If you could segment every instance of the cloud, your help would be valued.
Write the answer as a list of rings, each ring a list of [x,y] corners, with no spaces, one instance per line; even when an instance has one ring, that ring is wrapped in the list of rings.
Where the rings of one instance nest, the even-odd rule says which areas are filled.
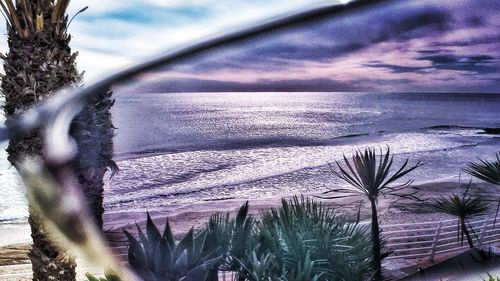
[[[310,3],[305,0],[278,0],[270,3],[260,0],[251,2],[242,0],[228,1],[207,0],[197,1],[161,1],[145,0],[139,1],[125,0],[117,1],[77,0],[71,2],[69,14],[73,14],[83,7],[88,5],[89,9],[74,20],[70,28],[70,32],[74,37],[72,44],[73,49],[78,50],[82,55],[78,60],[79,64],[87,67],[87,75],[91,79],[141,61],[165,50],[175,48],[209,36],[247,25],[253,22],[303,7]],[[123,63],[104,65],[100,58],[107,57],[106,61],[114,61]]]
[[[421,72],[427,69],[432,69],[428,67],[426,67],[404,66],[384,63],[380,61],[375,61],[365,64],[363,64],[363,66],[373,68],[386,69],[388,70],[392,73],[400,74],[401,73],[412,73]]]
[[[395,2],[390,10],[385,9],[387,4],[353,15],[337,17],[335,21],[330,21],[296,30],[292,33],[275,33],[258,41],[252,41],[205,56],[200,56],[186,63],[170,66],[158,73],[151,74],[146,82],[152,83],[159,79],[164,79],[181,87],[201,89],[232,88],[224,85],[232,85],[237,89],[254,87],[263,82],[264,88],[287,89],[294,88],[309,89],[315,84],[322,90],[382,90],[387,91],[403,89],[449,89],[498,91],[500,50],[500,26],[499,7],[494,0],[475,1],[471,0],[441,1],[423,0],[413,2],[408,6],[407,2]],[[71,47],[80,53],[77,60],[80,70],[86,70],[87,80],[92,80],[113,71],[129,66],[166,49],[176,48],[211,35],[238,29],[251,23],[311,5],[309,0],[244,1],[190,0],[123,0],[117,1],[73,0],[68,14],[72,15],[88,4],[89,9],[74,20],[70,27],[70,32],[73,36]],[[6,52],[6,36],[3,36],[1,51]],[[430,8],[426,3],[440,3]],[[193,84],[177,82],[190,80]]]
[[[311,3],[306,0],[277,0],[270,3],[262,0],[248,1],[241,0],[229,1],[205,0],[127,0],[113,1],[91,0],[71,0],[68,12],[70,18],[85,6],[90,7],[85,12],[77,16],[71,24],[69,31],[73,38],[71,45],[74,51],[79,51],[80,55],[77,59],[80,70],[86,70],[88,80],[94,80],[104,75],[142,61],[168,49],[175,48],[212,35],[217,34],[264,19],[298,9]],[[7,38],[4,31],[0,39],[0,52],[4,53],[8,51]],[[0,20],[0,29],[5,30],[5,22]]]
[[[353,84],[348,81],[338,81],[324,78],[312,79],[285,79],[277,81],[273,80],[261,80],[254,82],[244,82],[226,81],[203,79],[188,79],[182,78],[178,79],[167,79],[157,80],[151,83],[138,83],[128,87],[124,86],[119,91],[136,94],[141,93],[145,94],[155,92],[250,92],[303,92],[332,91],[333,88],[336,91],[370,91],[374,84],[382,84],[406,83],[411,82],[407,79],[387,80],[383,81],[377,80],[366,80],[361,83]]]
[[[451,91],[497,91],[500,66],[500,42],[498,32],[500,25],[495,18],[500,7],[485,10],[479,3],[465,11],[460,6],[450,8],[445,5],[438,7],[429,7],[415,4],[409,8],[400,8],[398,3],[390,9],[371,10],[297,29],[292,32],[273,33],[258,40],[251,40],[194,58],[186,63],[167,67],[146,75],[144,81],[155,82],[163,79],[174,84],[177,91],[193,90],[206,91],[253,89],[280,89],[279,83],[283,84],[283,89],[295,88],[310,91],[316,84],[316,90],[342,91],[367,89],[377,91],[423,90],[427,91],[447,89]],[[464,42],[475,42],[475,44],[461,44]],[[449,5],[459,5],[459,1]]]
[[[389,40],[401,41],[424,36],[428,36],[431,32],[436,34],[445,30],[448,22],[449,14],[437,9],[427,9],[423,11],[417,7],[401,15],[388,12],[382,9],[367,16],[365,12],[361,12],[349,17],[341,17],[337,20],[323,21],[310,26],[303,26],[292,31],[288,30],[248,41],[235,46],[228,46],[222,50],[223,56],[218,53],[200,59],[195,63],[184,64],[178,67],[195,73],[201,73],[214,70],[227,69],[245,69],[264,70],[283,69],[283,67],[300,65],[305,61],[329,61],[334,58]],[[384,21],[379,20],[384,17]]]
[[[425,67],[419,66],[407,66],[384,63],[380,61],[373,61],[362,65],[366,67],[386,69],[393,73],[430,73],[439,70],[446,70],[457,71],[472,72],[477,75],[478,74],[498,73],[500,70],[500,59],[487,55],[463,56],[457,56],[450,54],[443,55],[434,55],[417,57],[416,60],[430,61],[431,65]]]

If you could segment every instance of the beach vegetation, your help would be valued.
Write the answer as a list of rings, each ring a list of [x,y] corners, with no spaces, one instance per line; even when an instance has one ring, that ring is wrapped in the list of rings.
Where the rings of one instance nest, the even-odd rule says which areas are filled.
[[[231,218],[229,213],[224,214],[218,213],[212,216],[206,226],[207,233],[205,250],[209,253],[213,251],[224,257],[218,267],[220,271],[240,272],[242,269],[240,262],[255,245],[255,240],[253,236],[255,225],[255,220],[249,214],[249,205],[247,201],[238,211],[235,218]],[[219,271],[216,270],[211,271],[215,278]]]
[[[125,231],[129,243],[128,256],[128,261],[131,267],[143,280],[154,281],[215,281],[214,275],[209,273],[215,269],[223,257],[217,255],[218,249],[207,251],[208,244],[206,240],[208,232],[204,230],[195,235],[193,228],[178,242],[175,241],[168,220],[162,235],[148,214],[145,233],[137,224],[138,240],[131,234]]]
[[[491,161],[480,159],[478,163],[470,162],[466,168],[465,167],[465,172],[477,178],[500,187],[500,151],[496,155],[496,160]],[[496,224],[498,213],[500,209],[500,195],[497,200],[497,205],[495,215],[494,224]]]
[[[464,170],[469,174],[477,178],[498,186],[500,186],[500,151],[496,155],[496,160],[491,161],[480,159],[478,163],[472,163],[474,162],[469,163],[467,168]]]
[[[88,281],[121,281],[121,279],[119,277],[112,273],[105,273],[104,277],[96,277],[89,273],[86,273],[85,276],[87,277]]]
[[[457,217],[459,220],[459,230],[458,237],[462,245],[464,236],[465,236],[470,248],[475,247],[470,233],[467,227],[466,220],[474,216],[484,214],[488,209],[488,202],[482,196],[469,195],[470,182],[461,195],[455,194],[448,196],[443,196],[430,202],[430,205],[435,211],[445,213]]]
[[[70,0],[54,0],[24,1],[1,0],[0,7],[7,22],[8,53],[0,56],[3,61],[5,73],[1,78],[1,93],[5,99],[3,110],[7,118],[14,118],[40,102],[52,96],[56,90],[68,87],[77,87],[81,85],[83,74],[78,71],[76,65],[77,52],[72,52],[70,45],[71,37],[68,32],[69,21],[67,11]],[[93,221],[102,229],[104,173],[109,169],[116,172],[117,168],[112,159],[113,151],[113,128],[110,111],[113,102],[110,90],[104,90],[90,98],[72,124],[71,133],[76,142],[79,154],[71,163],[78,181],[90,207]],[[47,231],[41,221],[41,215],[36,213],[35,208],[30,202],[29,210],[30,212],[29,221],[32,231],[33,244],[29,255],[33,268],[33,280],[75,280],[75,262],[71,256],[64,253],[61,247],[47,237]],[[42,157],[42,141],[40,132],[36,131],[26,135],[11,138],[7,149],[9,162],[19,170],[20,163],[27,157]],[[85,7],[76,14],[84,11]]]
[[[369,271],[371,256],[370,236],[367,229],[354,222],[350,222],[343,216],[323,204],[310,199],[294,197],[290,200],[282,199],[281,207],[263,212],[259,221],[256,225],[254,237],[256,246],[244,256],[241,262],[243,270],[238,275],[248,281],[273,280],[307,281],[316,280],[364,280]]]
[[[349,186],[345,188],[339,188],[328,191],[325,194],[337,193],[331,196],[323,196],[323,198],[339,198],[353,196],[360,194],[366,197],[370,203],[371,211],[371,218],[372,264],[374,272],[374,280],[382,280],[382,260],[390,253],[386,252],[382,252],[383,241],[381,235],[378,218],[377,204],[380,196],[392,195],[405,197],[411,195],[404,190],[411,185],[411,180],[399,184],[394,183],[423,164],[419,162],[414,165],[409,165],[409,159],[406,159],[403,164],[396,169],[393,169],[394,161],[389,148],[384,152],[381,148],[378,158],[375,149],[368,148],[363,151],[359,150],[354,153],[350,161],[344,154],[343,159],[344,165],[336,161],[336,165],[330,165],[332,171],[334,175],[346,182]],[[341,196],[336,194],[341,192]]]
[[[148,214],[145,232],[137,225],[138,239],[126,232],[129,245],[128,260],[131,267],[143,280],[153,281],[166,280],[203,280],[207,281],[218,280],[218,271],[232,271],[238,281],[267,281],[272,280],[289,281],[364,280],[370,275],[371,253],[371,243],[368,228],[361,226],[356,222],[350,222],[345,217],[319,202],[309,199],[295,197],[290,200],[282,199],[281,207],[264,211],[257,222],[248,213],[248,203],[244,204],[239,210],[235,218],[230,218],[229,214],[220,214],[212,216],[206,227],[195,235],[193,229],[178,242],[174,241],[168,221],[161,235]],[[88,281],[112,281],[114,277],[110,275],[100,279],[87,273]]]
[[[500,281],[500,277],[498,276],[494,276],[488,273],[487,276],[488,274],[488,278],[482,278],[483,281]]]
[[[76,68],[76,59],[77,53],[72,52],[69,45],[70,37],[67,32],[68,20],[66,13],[70,0],[56,0],[23,1],[1,0],[0,4],[6,23],[9,50],[7,54],[0,56],[3,61],[5,73],[1,78],[1,92],[5,100],[3,110],[7,118],[14,118],[39,102],[48,98],[58,89],[78,85],[81,80],[81,75]],[[29,222],[31,226],[33,243],[29,256],[31,260],[34,280],[75,280],[75,261],[47,237],[47,231],[42,224],[40,215],[35,213],[34,208],[30,203],[29,209],[30,213]],[[27,157],[40,157],[42,153],[42,141],[39,131],[30,134],[11,138],[7,149],[9,162],[19,170],[20,163]]]

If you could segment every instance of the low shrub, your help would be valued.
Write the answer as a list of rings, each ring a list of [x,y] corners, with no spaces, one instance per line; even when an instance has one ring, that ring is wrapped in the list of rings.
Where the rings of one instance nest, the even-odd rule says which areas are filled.
[[[363,280],[369,272],[371,257],[371,248],[370,235],[366,228],[360,226],[356,223],[348,222],[345,217],[334,212],[334,210],[312,200],[296,197],[289,201],[282,199],[282,206],[277,209],[272,209],[262,214],[260,222],[256,226],[254,237],[257,245],[241,262],[244,269],[240,274],[244,279],[252,281],[268,280],[299,281],[326,280]]]

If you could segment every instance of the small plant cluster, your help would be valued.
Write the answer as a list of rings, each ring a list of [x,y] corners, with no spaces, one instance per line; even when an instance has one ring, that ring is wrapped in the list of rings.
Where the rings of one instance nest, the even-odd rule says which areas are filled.
[[[462,195],[453,194],[447,197],[443,196],[430,202],[429,206],[436,211],[454,216],[459,219],[459,225],[461,233],[461,243],[463,244],[464,234],[471,249],[475,246],[466,224],[466,220],[476,215],[484,214],[488,209],[488,202],[481,196],[470,195],[469,193],[470,183],[464,191]]]
[[[217,214],[211,217],[205,228],[196,233],[191,229],[178,243],[174,240],[168,220],[162,235],[148,214],[145,232],[137,225],[138,239],[126,231],[129,244],[128,257],[129,264],[139,277],[148,281],[217,281],[219,271],[229,271],[234,272],[238,281],[266,281],[270,280],[291,281],[354,280],[364,280],[369,273],[371,258],[370,236],[368,230],[338,214],[332,209],[310,199],[294,197],[291,201],[283,200],[280,208],[272,209],[261,214],[260,219],[256,220],[248,214],[249,207],[247,203],[240,208],[236,217],[232,219],[228,214]],[[89,281],[111,281],[116,280],[110,273],[104,278],[99,279],[88,274]]]
[[[281,208],[268,211],[261,215],[261,219],[255,230],[256,246],[242,259],[242,267],[241,276],[250,281],[279,280],[287,281],[344,280],[365,280],[370,267],[372,257],[370,239],[370,234],[367,228],[360,226],[356,223],[348,222],[345,217],[336,213],[331,209],[313,200],[295,197],[291,201],[283,200]]]

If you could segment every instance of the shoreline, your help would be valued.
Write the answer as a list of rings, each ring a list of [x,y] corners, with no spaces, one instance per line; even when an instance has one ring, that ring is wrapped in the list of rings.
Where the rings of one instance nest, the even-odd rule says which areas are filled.
[[[181,206],[170,206],[161,211],[150,211],[151,216],[161,232],[168,217],[174,235],[178,238],[192,228],[199,229],[205,225],[211,215],[215,213],[229,213],[234,216],[237,210],[247,199],[232,199],[209,201],[203,201],[193,204]],[[12,265],[28,267],[30,262],[26,253],[30,250],[29,235],[29,224],[18,224],[8,231],[6,226],[0,228],[0,266],[2,270],[0,274],[0,281],[3,274],[9,274]],[[450,219],[452,217],[439,213],[427,213],[403,211],[400,206],[404,206],[409,202],[398,202],[397,198],[382,198],[379,203],[379,219],[381,225],[404,223],[433,221]],[[123,230],[126,229],[135,233],[135,221],[143,228],[146,220],[146,211],[135,211],[123,213],[104,213],[104,230],[112,247],[119,247],[124,245],[125,241],[119,235],[123,235]],[[460,191],[457,183],[450,181],[427,183],[413,186],[421,191],[421,199],[436,198],[441,195],[445,195]],[[362,197],[347,198],[321,201],[326,205],[334,208],[355,220],[359,206],[359,201]],[[282,197],[275,196],[266,198],[249,200],[250,214],[258,218],[260,211],[280,206]],[[406,268],[425,267],[431,265],[422,263],[415,259],[398,259],[387,261],[386,267],[391,271]],[[497,189],[494,185],[480,182],[471,184],[471,192],[480,192],[487,197],[496,194]],[[370,209],[365,201],[360,210],[360,220],[369,223]],[[304,194],[305,198],[319,194]],[[117,237],[120,239],[114,241],[110,241]],[[284,197],[289,199],[294,195]]]
[[[250,208],[249,213],[257,217],[262,210],[280,206],[282,198],[289,199],[296,195],[291,194],[287,196],[273,196],[255,199],[241,199],[233,198],[218,200],[203,201],[192,204],[166,206],[160,211],[149,211],[150,215],[158,226],[163,226],[168,217],[174,233],[182,234],[187,232],[192,226],[196,228],[203,225],[213,213],[228,213],[235,215],[239,207],[248,201]],[[438,218],[445,220],[451,218],[447,215],[433,212],[411,212],[404,209],[405,205],[413,202],[395,197],[380,198],[379,207],[379,218],[382,224],[434,221]],[[322,193],[316,193],[297,194],[297,195],[316,199],[355,220],[360,201],[364,201],[359,215],[361,220],[368,220],[371,214],[366,201],[363,196],[355,196],[351,198],[331,199],[323,199],[316,197]],[[146,210],[142,211],[104,213],[105,230],[115,230],[135,227],[135,222],[142,226],[146,219]],[[419,189],[421,199],[439,198],[438,196],[461,192],[463,189],[454,181],[439,181],[437,182],[425,182],[412,186],[412,189]],[[480,182],[472,182],[470,192],[477,192],[487,197],[496,196],[496,187],[492,184]]]
[[[364,200],[362,196],[355,196],[351,198],[333,199],[322,199],[318,197],[321,193],[317,193],[294,194],[283,196],[276,195],[255,199],[240,199],[232,197],[214,200],[204,200],[191,204],[174,204],[166,206],[160,211],[154,210],[149,212],[154,220],[158,221],[158,225],[162,226],[168,218],[172,225],[172,231],[185,234],[191,228],[190,224],[195,227],[204,224],[213,213],[226,213],[235,214],[239,207],[248,201],[250,206],[250,214],[257,216],[263,210],[280,206],[282,198],[290,199],[295,196],[315,199],[351,217],[357,212],[360,200]],[[389,224],[395,222],[407,222],[412,218],[419,218],[411,221],[421,221],[426,217],[436,216],[438,213],[418,213],[405,211],[400,208],[401,203],[394,205],[398,198],[387,197],[380,200],[379,205],[379,216],[382,224]],[[114,230],[135,226],[135,222],[142,224],[146,219],[147,210],[125,212],[105,212],[103,216],[105,231]],[[26,219],[26,223],[0,224],[0,247],[28,242],[31,238],[29,225]],[[460,192],[459,183],[449,180],[441,180],[436,182],[424,181],[416,185],[412,185],[412,189],[419,189],[423,198],[437,198],[437,196]],[[486,196],[496,196],[496,188],[492,184],[480,182],[473,182],[471,186],[471,192],[479,192]],[[369,219],[370,213],[365,208],[361,208],[361,220]],[[438,214],[445,219],[450,216]],[[180,226],[181,230],[175,230],[176,225]]]
[[[16,244],[31,243],[31,230],[29,225],[27,221],[25,223],[7,224],[0,224],[0,248],[11,245]]]

